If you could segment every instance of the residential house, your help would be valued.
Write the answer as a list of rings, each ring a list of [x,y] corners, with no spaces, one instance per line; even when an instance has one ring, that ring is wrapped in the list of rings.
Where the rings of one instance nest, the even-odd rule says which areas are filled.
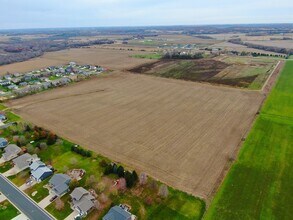
[[[22,155],[14,159],[13,158],[13,162],[15,166],[15,167],[21,171],[26,169],[30,167],[28,166],[33,162],[37,160],[38,160],[40,159],[36,156],[38,155],[31,155],[28,153],[26,153]]]
[[[11,90],[15,90],[18,89],[18,86],[14,85],[16,84],[12,84],[7,87],[7,88]]]
[[[132,220],[136,219],[136,216],[131,214],[126,208],[121,205],[117,206],[115,206],[111,208],[107,214],[101,219],[105,220]]]
[[[50,88],[52,86],[51,82],[43,82],[42,85],[43,88],[46,89]]]
[[[20,152],[21,152],[21,147],[20,149],[17,145],[13,144],[9,144],[4,150],[5,151],[2,155],[2,157],[5,161],[9,161],[17,157]]]
[[[30,167],[31,173],[31,177],[37,181],[38,182],[40,182],[53,174],[53,171],[49,168],[43,162],[39,161],[34,161],[36,162],[31,163],[29,167]]]
[[[19,86],[23,87],[28,85],[28,83],[26,82],[22,82],[18,84],[20,85]]]
[[[4,149],[8,144],[8,141],[4,138],[0,138],[0,149]]]
[[[12,78],[11,81],[12,83],[17,84],[21,82],[21,78]]]
[[[71,182],[71,178],[68,175],[64,174],[56,174],[50,179],[49,184],[51,188],[53,193],[58,196],[60,197],[61,196],[69,191],[69,183]]]
[[[18,77],[22,75],[19,73],[13,73],[12,76],[14,77]]]
[[[11,80],[12,76],[11,74],[6,74],[5,76],[4,74],[4,79],[9,80]]]
[[[69,65],[72,66],[76,66],[76,62],[70,62]]]
[[[7,86],[11,84],[11,81],[9,80],[0,80],[0,86]]]
[[[6,120],[7,118],[4,114],[0,114],[0,121],[2,121],[2,122]]]
[[[72,207],[78,212],[80,216],[86,216],[95,206],[96,199],[95,198],[93,195],[82,187],[76,187],[70,195],[72,199]]]

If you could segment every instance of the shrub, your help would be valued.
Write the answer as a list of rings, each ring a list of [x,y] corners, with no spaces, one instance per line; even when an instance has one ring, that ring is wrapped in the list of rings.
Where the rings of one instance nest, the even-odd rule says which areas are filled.
[[[120,165],[117,170],[117,173],[119,177],[124,177],[124,168]]]

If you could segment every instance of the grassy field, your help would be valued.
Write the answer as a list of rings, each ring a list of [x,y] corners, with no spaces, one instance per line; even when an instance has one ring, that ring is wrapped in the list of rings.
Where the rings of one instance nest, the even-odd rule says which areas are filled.
[[[293,167],[293,150],[292,146],[293,140],[293,61],[288,60],[275,87],[269,96],[246,141],[240,153],[237,161],[232,167],[229,173],[215,197],[204,219],[293,219],[292,205],[293,203],[293,190],[292,185],[293,179],[293,175],[292,171]]]
[[[147,59],[161,59],[162,57],[162,55],[160,54],[154,53],[156,54],[141,54],[133,55],[132,57],[136,58]]]
[[[5,201],[1,203],[0,204],[0,219],[7,220],[13,219],[15,217],[21,213],[11,204],[11,203],[6,200],[7,201]]]
[[[268,57],[258,58],[239,56],[219,56],[213,59],[187,60],[162,60],[149,64],[149,63],[130,69],[131,72],[170,78],[181,79],[191,81],[201,81],[231,86],[236,87],[240,87],[252,89],[260,89],[274,68],[277,63],[278,59]]]

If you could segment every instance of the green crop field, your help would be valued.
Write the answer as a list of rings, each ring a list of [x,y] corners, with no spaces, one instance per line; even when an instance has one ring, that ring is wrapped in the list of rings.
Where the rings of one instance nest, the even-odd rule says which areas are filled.
[[[266,101],[263,108],[241,150],[238,159],[232,167],[211,204],[205,216],[206,219],[293,219],[292,205],[293,203],[293,189],[292,185],[293,181],[293,113],[293,61],[287,61],[287,62],[276,85]]]

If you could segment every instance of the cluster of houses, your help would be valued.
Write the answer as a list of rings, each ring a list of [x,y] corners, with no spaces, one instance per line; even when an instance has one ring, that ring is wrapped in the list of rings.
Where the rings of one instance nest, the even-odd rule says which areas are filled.
[[[70,62],[68,65],[62,66],[52,66],[47,68],[29,72],[23,74],[17,73],[12,74],[8,73],[0,78],[0,96],[3,99],[18,96],[22,96],[51,88],[66,85],[81,78],[88,77],[93,75],[97,75],[106,70],[100,66],[86,65],[78,65],[74,62]]]
[[[40,158],[36,154],[32,155],[23,151],[21,148],[14,144],[9,144],[5,138],[0,138],[0,149],[3,150],[1,161],[2,162],[12,161],[14,166],[13,168],[15,171],[17,173],[29,168],[31,176],[27,182],[27,184],[32,184],[34,180],[37,183],[42,181],[50,177],[48,185],[50,192],[52,196],[51,202],[55,200],[56,198],[61,197],[70,191],[70,183],[73,179],[69,175],[61,173],[54,174],[54,169],[42,162]],[[71,200],[70,204],[72,209],[78,213],[77,217],[84,217],[92,210],[96,207],[97,200],[95,194],[87,190],[82,187],[77,187],[70,193]],[[109,211],[103,218],[103,220],[132,220],[136,219],[136,216],[130,213],[128,207],[124,205],[121,205],[112,207]]]

